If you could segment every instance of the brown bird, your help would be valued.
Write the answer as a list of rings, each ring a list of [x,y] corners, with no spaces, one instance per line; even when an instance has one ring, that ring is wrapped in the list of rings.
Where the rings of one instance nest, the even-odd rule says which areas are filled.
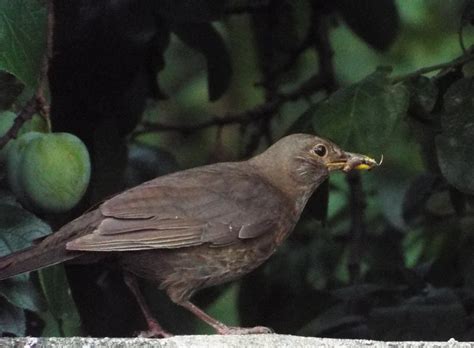
[[[345,152],[331,142],[312,135],[294,134],[283,138],[264,152],[246,161],[212,164],[159,177],[128,190],[104,202],[97,208],[72,221],[34,246],[7,256],[0,259],[0,279],[74,259],[81,262],[93,262],[106,258],[118,263],[124,271],[126,282],[136,297],[149,326],[146,336],[170,336],[153,317],[138,288],[135,276],[148,279],[166,291],[172,301],[184,307],[213,327],[219,334],[271,333],[267,327],[244,328],[229,327],[210,316],[189,301],[196,290],[233,280],[251,271],[268,259],[294,228],[307,201],[316,188],[335,170],[369,169],[379,164],[366,156]]]

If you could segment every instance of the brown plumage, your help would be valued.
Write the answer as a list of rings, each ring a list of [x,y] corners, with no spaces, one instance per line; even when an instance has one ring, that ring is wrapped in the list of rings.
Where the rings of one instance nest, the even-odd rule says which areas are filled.
[[[327,179],[330,171],[339,169],[347,171],[357,168],[371,168],[377,164],[368,157],[344,152],[331,142],[311,135],[295,134],[281,139],[266,151],[247,161],[215,164],[187,170],[160,177],[128,190],[104,202],[96,209],[67,224],[35,246],[0,259],[0,279],[73,259],[92,262],[104,257],[115,259],[125,271],[127,283],[136,296],[149,324],[148,335],[169,336],[153,318],[138,290],[133,275],[151,280],[168,293],[172,301],[185,307],[214,327],[220,333],[250,333],[269,332],[267,328],[230,328],[210,317],[188,301],[197,290],[235,279],[251,271],[268,259],[293,229],[308,199],[320,183]]]

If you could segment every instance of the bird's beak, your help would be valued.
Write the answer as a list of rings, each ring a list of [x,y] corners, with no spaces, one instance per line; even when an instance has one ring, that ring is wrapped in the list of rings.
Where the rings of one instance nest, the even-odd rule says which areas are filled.
[[[383,155],[379,162],[367,156],[359,154],[347,152],[343,152],[341,156],[337,159],[326,164],[330,171],[339,170],[346,172],[353,170],[370,170],[373,168],[381,165],[383,161]]]

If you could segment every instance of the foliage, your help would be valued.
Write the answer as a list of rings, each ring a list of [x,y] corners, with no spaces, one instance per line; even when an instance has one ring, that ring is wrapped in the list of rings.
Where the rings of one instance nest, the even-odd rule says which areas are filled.
[[[0,12],[2,15],[0,18],[0,39],[2,43],[2,53],[0,56],[0,69],[12,74],[29,87],[35,88],[39,74],[42,54],[45,46],[45,16],[46,12],[43,6],[38,1],[24,0],[14,1],[2,0],[0,3]]]
[[[412,2],[388,0],[338,1],[241,0],[213,1],[105,1],[79,0],[66,6],[56,1],[54,48],[49,67],[52,131],[76,134],[87,146],[92,162],[91,182],[85,198],[72,211],[62,214],[34,214],[17,202],[24,201],[16,187],[8,186],[4,151],[20,140],[10,140],[0,156],[0,256],[26,247],[113,193],[166,173],[216,161],[238,160],[251,156],[285,133],[308,132],[330,138],[347,150],[384,158],[383,165],[362,177],[336,174],[314,194],[292,236],[265,265],[239,282],[238,286],[205,290],[195,299],[228,324],[267,325],[281,333],[394,340],[473,340],[474,258],[474,182],[473,51],[461,51],[457,33],[462,23],[462,37],[465,47],[474,37],[470,30],[472,2]],[[135,308],[112,271],[91,267],[83,269],[55,266],[37,273],[0,281],[0,333],[18,335],[130,335],[143,324],[130,308]],[[4,136],[37,84],[47,35],[44,0],[0,0],[0,136]],[[190,333],[189,318],[163,298],[149,295],[159,320],[169,331]],[[27,122],[16,134],[32,138],[37,127]],[[14,172],[10,181],[14,182],[22,174]],[[199,325],[194,332],[208,332]]]

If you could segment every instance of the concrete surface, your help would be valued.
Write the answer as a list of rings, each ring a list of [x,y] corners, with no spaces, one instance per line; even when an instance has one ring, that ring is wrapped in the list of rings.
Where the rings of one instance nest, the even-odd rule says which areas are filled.
[[[61,347],[84,348],[114,348],[137,347],[141,348],[150,347],[168,348],[201,347],[222,347],[226,348],[259,347],[295,348],[310,347],[327,348],[338,347],[351,348],[355,347],[372,348],[393,348],[397,347],[412,348],[437,348],[474,347],[474,342],[458,342],[452,339],[446,342],[383,342],[379,341],[334,339],[306,337],[272,334],[263,335],[248,335],[244,336],[238,335],[221,336],[217,335],[177,336],[164,339],[124,338],[84,338],[80,337],[66,338],[36,338],[32,337],[16,338],[0,338],[0,348],[57,348]]]

